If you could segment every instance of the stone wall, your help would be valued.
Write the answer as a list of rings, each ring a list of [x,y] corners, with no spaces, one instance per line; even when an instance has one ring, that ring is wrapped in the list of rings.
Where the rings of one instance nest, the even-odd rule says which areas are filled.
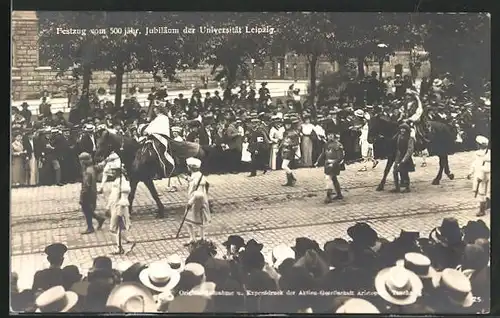
[[[81,79],[76,81],[68,70],[63,76],[56,78],[57,72],[49,67],[39,64],[38,28],[38,20],[35,11],[14,11],[12,17],[12,90],[14,100],[39,98],[41,91],[46,90],[52,93],[54,97],[65,96],[66,88],[73,84],[81,84]],[[198,69],[179,72],[178,77],[181,81],[180,83],[166,83],[169,89],[189,89],[193,87],[203,88],[202,76],[213,78],[210,74],[211,68],[204,67]],[[156,84],[151,74],[142,72],[132,72],[124,76],[124,89],[136,85],[145,91],[149,91],[152,86],[160,86],[161,82]],[[110,72],[94,72],[91,83],[91,89],[102,87],[114,93],[115,87],[114,75]],[[209,81],[208,88],[217,87],[217,82]]]

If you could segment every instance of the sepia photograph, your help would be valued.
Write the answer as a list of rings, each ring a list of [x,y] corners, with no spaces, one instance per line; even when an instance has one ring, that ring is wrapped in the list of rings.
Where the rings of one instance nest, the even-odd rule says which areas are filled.
[[[11,11],[10,266],[10,313],[221,313],[437,314],[486,314],[490,312],[491,100],[491,17],[489,13],[363,12],[212,12],[100,11]]]

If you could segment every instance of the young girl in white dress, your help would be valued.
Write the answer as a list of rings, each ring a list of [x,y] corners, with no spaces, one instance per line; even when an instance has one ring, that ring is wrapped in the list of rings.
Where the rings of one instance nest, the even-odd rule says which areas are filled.
[[[208,198],[209,184],[205,176],[200,172],[201,160],[191,157],[186,160],[188,168],[191,173],[188,179],[189,180],[188,189],[188,199],[185,220],[189,235],[189,242],[185,245],[187,246],[196,241],[196,229],[199,230],[200,237],[203,241],[205,238],[205,227],[211,222],[211,213]]]
[[[108,200],[107,208],[110,212],[110,232],[115,235],[116,248],[113,253],[114,255],[125,254],[125,251],[123,247],[123,243],[130,245],[127,254],[130,253],[135,246],[135,243],[129,240],[127,236],[127,232],[131,227],[129,208],[129,203],[128,196],[131,190],[129,182],[123,166],[117,165],[118,166],[113,166],[111,170],[115,178],[113,182],[110,194]]]

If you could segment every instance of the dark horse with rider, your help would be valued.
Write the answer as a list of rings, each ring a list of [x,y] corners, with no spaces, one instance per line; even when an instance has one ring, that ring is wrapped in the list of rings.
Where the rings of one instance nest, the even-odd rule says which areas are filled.
[[[456,146],[455,142],[457,133],[456,129],[453,125],[437,121],[429,120],[426,111],[423,107],[417,94],[413,94],[413,101],[422,112],[417,118],[404,119],[400,118],[397,119],[391,118],[381,112],[377,112],[370,118],[369,125],[368,141],[374,144],[374,153],[376,158],[387,158],[387,162],[383,176],[377,188],[377,191],[383,191],[386,181],[388,175],[397,158],[396,154],[399,152],[398,143],[401,127],[412,126],[415,133],[412,142],[414,151],[419,152],[427,149],[430,156],[438,156],[439,160],[439,170],[432,182],[433,185],[439,185],[443,171],[451,181],[454,177],[450,170],[448,156],[454,153]],[[399,185],[397,178],[397,171],[394,171],[395,183],[398,191]],[[414,171],[414,167],[407,167],[409,172]]]
[[[112,132],[106,129],[102,129],[97,132],[97,137],[95,157],[95,162],[100,162],[104,160],[113,152],[119,156],[124,167],[127,172],[131,187],[131,191],[129,195],[130,209],[132,213],[132,207],[138,183],[143,182],[147,187],[158,207],[156,218],[164,218],[165,208],[159,197],[153,181],[159,174],[168,177],[175,175],[184,160],[190,157],[195,157],[199,159],[205,158],[208,150],[196,143],[175,141],[167,135],[162,135],[158,138],[154,135],[148,135],[145,139],[140,142],[133,138]]]

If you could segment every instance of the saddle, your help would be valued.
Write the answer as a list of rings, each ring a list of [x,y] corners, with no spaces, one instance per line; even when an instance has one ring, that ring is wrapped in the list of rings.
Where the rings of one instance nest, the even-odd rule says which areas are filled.
[[[430,124],[426,122],[421,121],[415,125],[414,129],[415,127],[416,142],[420,144],[425,144],[429,142],[430,141],[427,137],[430,132],[430,128],[431,128]]]

